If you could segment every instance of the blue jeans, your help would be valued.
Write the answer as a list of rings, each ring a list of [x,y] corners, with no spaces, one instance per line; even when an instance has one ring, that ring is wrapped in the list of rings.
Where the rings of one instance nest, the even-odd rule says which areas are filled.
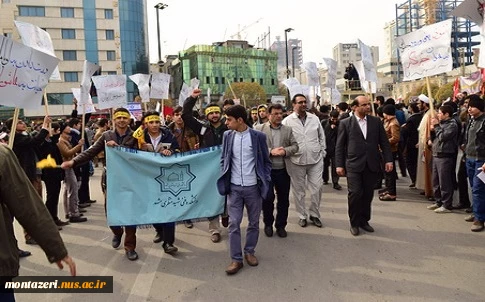
[[[485,184],[476,176],[481,172],[478,169],[482,167],[485,161],[481,160],[467,159],[466,162],[466,167],[470,185],[472,189],[472,203],[473,211],[475,219],[484,222],[485,220]]]

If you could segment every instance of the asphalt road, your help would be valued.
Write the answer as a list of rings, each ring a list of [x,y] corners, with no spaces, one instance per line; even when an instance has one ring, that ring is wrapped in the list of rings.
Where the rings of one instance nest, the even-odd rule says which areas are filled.
[[[89,222],[65,226],[61,234],[71,255],[77,263],[78,276],[114,276],[114,292],[110,294],[16,294],[17,301],[90,301],[274,301],[485,301],[485,233],[471,233],[469,224],[463,220],[467,214],[460,211],[449,214],[437,214],[425,208],[428,204],[416,191],[408,188],[409,178],[398,179],[398,201],[384,202],[374,199],[372,224],[377,232],[369,234],[362,231],[360,236],[354,238],[349,232],[345,179],[341,179],[344,191],[333,190],[330,185],[325,186],[321,209],[324,227],[320,229],[310,224],[305,229],[297,225],[298,218],[291,204],[287,238],[266,238],[261,227],[260,238],[256,252],[260,264],[256,267],[245,266],[237,275],[227,276],[224,271],[230,261],[227,238],[227,229],[223,229],[223,241],[214,244],[209,240],[208,222],[197,222],[192,230],[178,224],[176,232],[176,244],[180,252],[174,257],[163,253],[161,245],[152,243],[154,229],[138,230],[137,251],[141,259],[132,263],[125,257],[123,249],[114,250],[111,246],[111,232],[106,226],[101,189],[99,183],[101,169],[97,169],[91,181],[92,198],[98,200],[86,212]],[[68,275],[67,271],[59,271],[55,265],[49,264],[39,246],[28,246],[20,239],[19,246],[32,252],[32,256],[21,260],[20,274],[24,276],[49,276]],[[22,228],[16,223],[17,238],[22,239]]]

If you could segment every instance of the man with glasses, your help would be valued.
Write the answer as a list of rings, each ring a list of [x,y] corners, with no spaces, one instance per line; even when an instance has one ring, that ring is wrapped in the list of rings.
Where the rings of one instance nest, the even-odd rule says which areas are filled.
[[[348,193],[348,212],[350,220],[350,233],[355,236],[359,235],[359,227],[368,232],[374,232],[374,229],[368,224],[371,217],[371,204],[374,193],[374,186],[377,180],[380,168],[380,149],[382,150],[386,172],[393,171],[393,159],[388,139],[382,124],[379,118],[368,115],[371,110],[371,104],[368,98],[364,96],[358,96],[351,105],[355,108],[354,116],[340,121],[335,152],[336,156],[336,170],[338,175],[342,177],[347,175]]]
[[[307,226],[307,217],[317,227],[322,227],[322,223],[320,219],[320,208],[323,180],[322,182],[323,165],[323,159],[326,154],[326,145],[324,132],[319,119],[316,115],[306,112],[307,106],[307,98],[302,94],[295,94],[292,99],[293,109],[293,113],[288,116],[283,120],[282,124],[292,128],[293,135],[297,141],[299,150],[286,161],[287,170],[291,179],[291,187],[295,201],[296,209],[299,216],[299,224],[302,228]],[[305,197],[307,188],[311,196],[311,202],[308,212],[305,205]]]

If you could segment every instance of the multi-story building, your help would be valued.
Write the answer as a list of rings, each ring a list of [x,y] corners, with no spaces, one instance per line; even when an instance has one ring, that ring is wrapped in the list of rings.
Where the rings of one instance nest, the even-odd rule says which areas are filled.
[[[185,83],[189,84],[192,78],[198,78],[200,81],[200,87],[204,92],[210,87],[212,100],[218,100],[224,93],[228,84],[234,82],[255,82],[260,84],[264,89],[268,97],[269,96],[278,94],[277,63],[277,53],[269,50],[253,48],[247,41],[235,40],[227,40],[229,41],[213,43],[213,45],[195,45],[179,53],[179,57],[180,63],[172,64],[169,69],[175,72],[181,72],[181,78]],[[170,88],[173,91],[179,91],[180,87],[178,86]],[[177,81],[173,73],[174,81]]]
[[[294,73],[297,78],[300,66],[303,62],[302,45],[302,41],[298,39],[288,39],[287,48],[285,46],[285,41],[280,41],[280,36],[276,36],[276,41],[271,45],[269,49],[273,51],[277,52],[278,58],[277,63],[278,75],[278,79],[282,80],[286,78],[286,49],[288,52],[288,68],[292,77]]]
[[[50,115],[64,115],[69,114],[72,108],[72,95],[71,88],[80,86],[84,59],[101,66],[101,74],[126,74],[127,76],[138,73],[148,73],[148,43],[146,9],[146,0],[73,0],[68,2],[57,0],[46,1],[34,0],[6,0],[0,2],[0,33],[15,40],[19,41],[19,35],[15,28],[14,20],[27,22],[35,25],[45,30],[50,34],[57,57],[61,60],[58,66],[62,80],[50,82],[46,88]],[[134,83],[128,80],[127,85],[129,101],[134,99],[136,87]],[[37,111],[29,110],[25,111],[26,116],[37,116],[45,114],[43,109]]]
[[[337,63],[337,79],[343,78],[345,73],[345,68],[351,63],[361,60],[361,52],[359,48],[357,43],[340,43],[333,47],[333,58]],[[377,62],[379,58],[379,48],[375,46],[370,46],[371,52],[373,58],[374,66],[377,66]]]

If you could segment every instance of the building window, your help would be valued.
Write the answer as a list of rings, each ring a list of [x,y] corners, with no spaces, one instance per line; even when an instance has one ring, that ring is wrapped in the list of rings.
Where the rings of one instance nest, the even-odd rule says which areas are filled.
[[[67,82],[78,82],[78,73],[76,72],[64,72],[64,81]]]
[[[105,19],[113,19],[113,10],[111,9],[105,9],[104,11],[105,15]]]
[[[2,3],[11,3],[11,0],[2,0]]]
[[[108,51],[106,52],[107,54],[107,60],[110,61],[115,61],[116,58],[115,51]]]
[[[275,86],[273,85],[275,85],[275,80],[273,79],[271,79],[271,85]]]
[[[62,39],[75,39],[76,37],[75,33],[75,29],[62,29],[61,31],[62,35]]]
[[[35,6],[19,6],[19,16],[31,16],[44,17],[45,15],[45,7]]]
[[[74,18],[74,8],[70,7],[61,7],[61,17],[64,18]]]
[[[253,78],[251,78],[251,82],[253,82],[254,84],[255,80],[254,78]]]
[[[234,77],[233,82],[237,82],[237,78],[235,78]]]
[[[261,85],[263,85],[263,79],[261,77],[259,83]]]
[[[117,72],[115,71],[109,71],[108,70],[107,75],[117,75]]]
[[[221,84],[224,84],[226,80],[225,81],[225,77],[221,77]]]
[[[63,60],[66,61],[76,61],[77,59],[77,54],[75,50],[63,50]]]
[[[206,83],[209,84],[210,84],[210,78],[208,75],[206,78]]]
[[[106,33],[106,40],[114,40],[114,30],[107,30],[105,31]]]
[[[240,78],[240,82],[243,82],[244,81],[243,78]]]

